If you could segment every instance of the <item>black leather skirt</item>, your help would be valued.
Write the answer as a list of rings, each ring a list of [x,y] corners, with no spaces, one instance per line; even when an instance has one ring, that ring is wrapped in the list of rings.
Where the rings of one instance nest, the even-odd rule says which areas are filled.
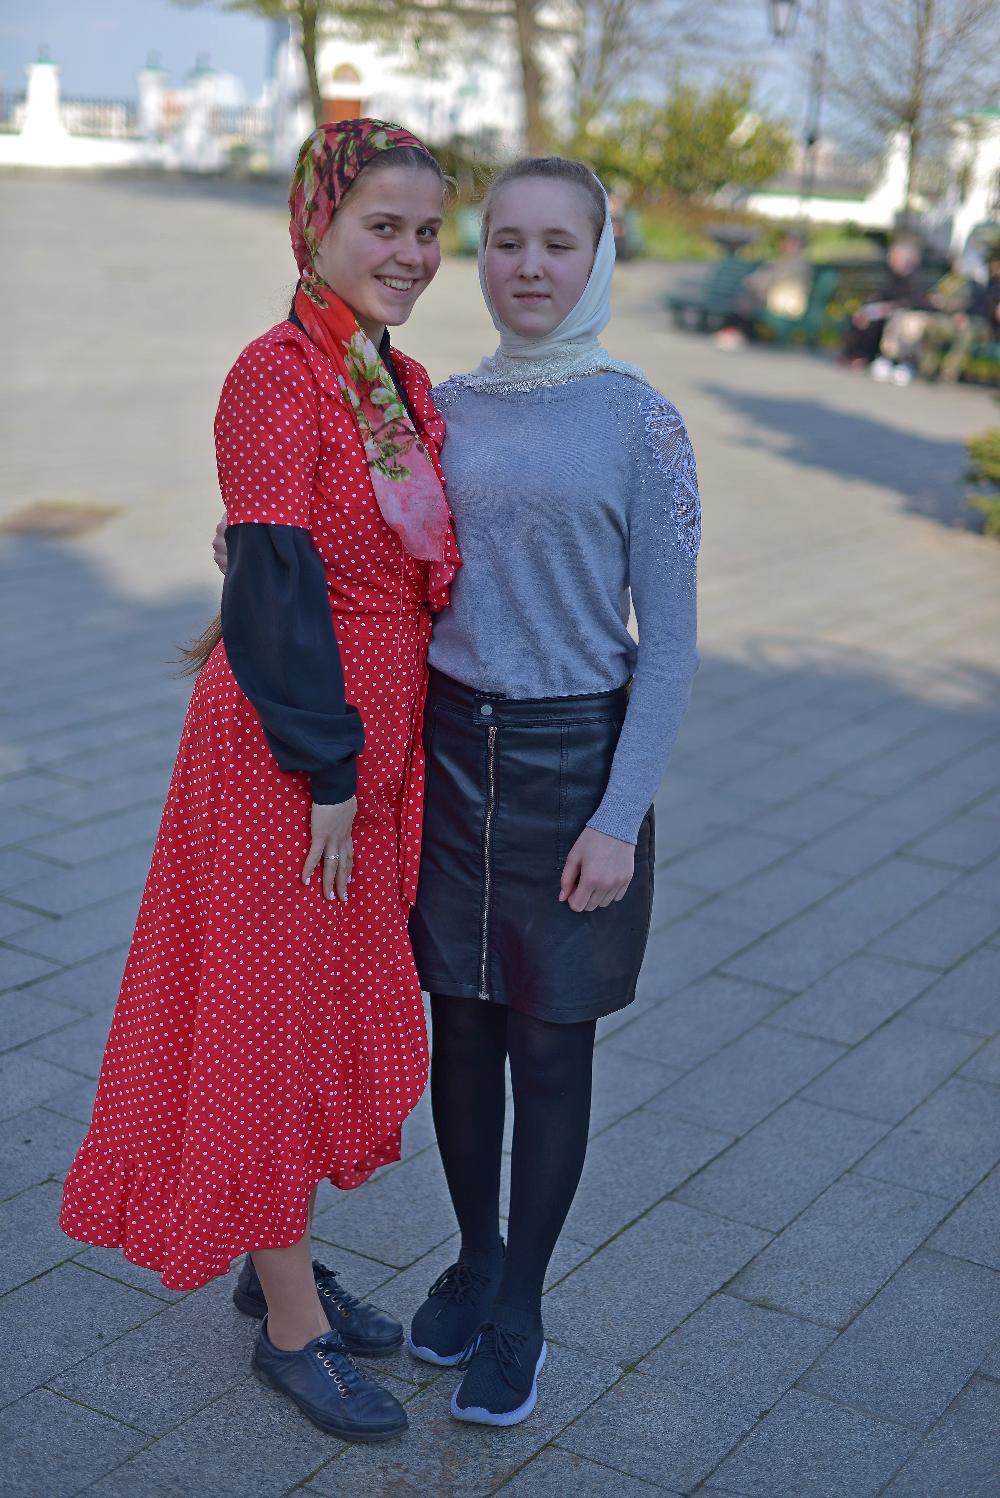
[[[559,901],[560,876],[569,851],[603,797],[627,705],[627,689],[587,697],[519,700],[481,694],[431,670],[424,734],[427,760],[421,870],[416,904],[411,914],[410,933],[422,985],[427,991],[501,1004],[556,1023],[589,1020],[617,1011],[632,1002],[648,935],[653,895],[654,819],[650,808],[637,839],[634,877],[623,900],[606,908],[578,914]]]

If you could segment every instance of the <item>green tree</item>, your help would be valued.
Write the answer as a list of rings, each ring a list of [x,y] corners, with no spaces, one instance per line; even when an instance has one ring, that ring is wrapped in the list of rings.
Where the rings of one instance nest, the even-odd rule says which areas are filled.
[[[570,138],[581,141],[622,94],[626,80],[634,93],[636,80],[661,78],[668,60],[676,67],[680,58],[699,59],[715,48],[723,53],[732,46],[725,29],[732,24],[740,0],[559,0],[569,43],[568,57],[572,81]]]
[[[666,101],[658,104],[643,100],[628,100],[616,108],[599,130],[593,130],[576,146],[606,181],[624,181],[640,196],[666,191],[691,200],[707,199],[724,188],[734,186],[749,188],[761,185],[787,166],[792,152],[792,137],[785,126],[752,111],[753,87],[748,77],[735,77],[701,90],[694,85],[676,81]]]

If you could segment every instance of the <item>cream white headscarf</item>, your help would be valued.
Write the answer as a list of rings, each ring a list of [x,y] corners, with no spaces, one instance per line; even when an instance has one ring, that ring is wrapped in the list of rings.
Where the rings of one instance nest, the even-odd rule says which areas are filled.
[[[616,371],[646,382],[646,375],[638,366],[612,358],[597,338],[611,317],[611,291],[616,255],[610,207],[603,187],[595,176],[605,202],[605,217],[590,276],[581,297],[563,321],[548,334],[533,339],[516,333],[500,318],[491,298],[485,271],[486,223],[482,226],[478,255],[479,278],[485,302],[500,337],[500,345],[493,355],[486,357],[474,371],[456,377],[461,384],[484,390],[529,390],[540,386],[556,384],[606,371]]]

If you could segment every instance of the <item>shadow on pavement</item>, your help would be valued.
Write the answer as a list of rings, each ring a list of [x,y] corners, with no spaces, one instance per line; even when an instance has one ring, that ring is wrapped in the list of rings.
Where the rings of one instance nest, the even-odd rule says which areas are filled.
[[[701,390],[747,419],[747,431],[740,436],[742,446],[764,448],[806,468],[820,469],[868,484],[877,484],[901,496],[905,509],[947,525],[974,529],[974,521],[963,507],[966,452],[962,441],[919,435],[868,416],[845,411],[820,400],[755,394],[749,390],[737,391],[717,383],[704,383]],[[777,442],[754,432],[772,434]]]

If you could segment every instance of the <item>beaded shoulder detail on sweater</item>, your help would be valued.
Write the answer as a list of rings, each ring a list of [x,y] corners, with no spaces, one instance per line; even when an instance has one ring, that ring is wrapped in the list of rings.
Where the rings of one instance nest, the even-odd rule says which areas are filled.
[[[695,458],[685,424],[676,407],[662,396],[657,395],[645,405],[645,435],[658,467],[670,487],[670,508],[677,546],[691,560],[697,557],[701,539],[701,507]]]

